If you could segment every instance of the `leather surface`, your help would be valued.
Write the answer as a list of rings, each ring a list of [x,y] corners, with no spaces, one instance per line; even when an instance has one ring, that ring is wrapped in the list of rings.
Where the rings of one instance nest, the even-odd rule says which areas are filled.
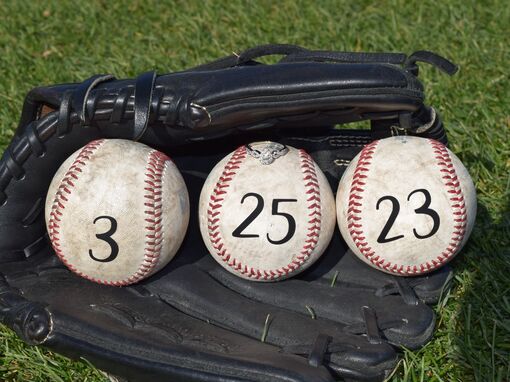
[[[24,253],[17,261],[2,263],[0,268],[7,281],[2,292],[3,321],[22,332],[28,321],[11,321],[11,315],[29,314],[33,302],[40,302],[54,319],[51,334],[41,342],[46,346],[71,356],[85,356],[99,366],[132,378],[140,374],[134,364],[169,378],[194,378],[198,380],[217,367],[209,357],[221,357],[217,362],[233,362],[237,365],[234,373],[236,380],[246,373],[250,380],[278,380],[278,376],[262,372],[272,363],[284,369],[283,374],[299,370],[297,380],[320,380],[321,368],[312,368],[303,361],[311,351],[318,334],[328,335],[340,350],[327,353],[325,363],[335,376],[371,379],[378,380],[392,369],[396,355],[389,343],[411,347],[423,345],[431,335],[434,322],[433,311],[416,298],[406,301],[397,288],[395,278],[370,269],[349,254],[338,232],[323,258],[306,273],[292,280],[264,285],[239,279],[225,272],[210,259],[200,238],[195,209],[185,243],[174,261],[162,271],[137,286],[119,289],[97,285],[78,278],[62,266],[45,243],[26,260]],[[64,160],[69,146],[80,145],[78,135],[85,141],[91,139],[86,129],[76,130],[63,138],[54,137],[45,142],[47,153],[41,157],[30,156],[23,180],[11,182],[16,192],[9,193],[8,202],[2,209],[2,233],[10,232],[11,239],[3,235],[2,261],[8,260],[6,245],[11,250],[25,248],[32,234],[36,241],[45,233],[41,216],[34,217],[32,224],[25,227],[16,220],[25,217],[29,203],[45,193],[44,177],[51,178],[50,160]],[[308,149],[334,185],[344,168],[338,158],[353,156],[369,137],[366,133],[332,130],[329,135],[315,136],[269,137]],[[170,152],[182,172],[190,191],[191,205],[196,209],[199,192],[209,170],[226,152],[241,143],[233,141],[216,146],[215,150],[188,149],[186,153]],[[374,310],[377,318],[376,344],[366,340],[366,324],[362,312],[364,305]],[[200,355],[203,364],[185,364],[179,357],[187,358],[190,345],[195,345],[194,351],[211,351],[213,355]],[[155,366],[153,357],[145,354],[149,345],[152,350],[157,342],[162,347],[158,351],[165,366],[162,371]],[[246,358],[261,375],[252,375],[247,366],[230,361],[228,357]],[[269,345],[259,346],[265,320],[269,313],[271,322],[266,341]],[[21,290],[28,303],[10,303],[8,298],[15,290]],[[186,337],[190,330],[203,336],[211,336],[212,345]],[[413,279],[413,285],[432,285],[433,275]],[[235,346],[225,355],[219,350],[230,336]],[[282,355],[280,349],[293,348],[306,356]],[[249,355],[243,355],[242,347],[251,342]],[[445,280],[436,286],[436,298]],[[31,341],[30,334],[21,334],[26,340]],[[28,313],[17,311],[22,304]],[[67,329],[79,324],[81,330]],[[335,287],[330,286],[336,273]]]
[[[265,66],[252,61],[265,49],[248,52],[242,57],[226,58],[200,69],[157,77],[153,85],[145,87],[154,77],[146,75],[136,80],[117,81],[107,76],[95,76],[83,83],[35,89],[27,97],[19,127],[0,164],[0,319],[28,343],[42,345],[71,357],[85,357],[99,367],[134,381],[333,381],[337,379],[382,380],[394,369],[399,347],[419,348],[432,336],[435,318],[432,310],[424,302],[435,302],[452,276],[448,267],[424,277],[398,278],[370,269],[351,255],[337,230],[325,254],[316,264],[298,277],[275,284],[257,284],[231,276],[212,261],[201,239],[197,222],[198,195],[208,173],[218,160],[240,145],[257,140],[273,140],[308,150],[325,173],[334,190],[347,163],[374,137],[392,136],[403,123],[408,134],[413,134],[413,126],[432,121],[429,109],[422,104],[423,90],[414,75],[397,66],[406,56],[332,55],[316,51],[311,62],[309,53],[292,47],[288,63]],[[184,243],[176,257],[164,270],[135,286],[119,288],[96,285],[69,272],[58,260],[47,243],[42,204],[52,176],[68,155],[92,140],[104,137],[135,138],[166,152],[180,168],[190,192],[192,219]],[[365,119],[377,122],[370,131],[332,129],[333,124]],[[419,135],[445,134],[439,118],[434,115],[431,126]],[[411,113],[411,118],[401,117],[405,111]],[[370,63],[352,63],[363,58]]]
[[[272,127],[294,127],[298,124],[312,126],[367,120],[398,124],[402,114],[410,113],[412,124],[406,127],[409,133],[431,120],[424,102],[423,86],[414,74],[403,66],[406,55],[343,53],[339,57],[337,52],[312,52],[301,49],[272,65],[264,65],[254,61],[228,58],[205,66],[199,70],[179,72],[154,77],[151,72],[133,80],[117,80],[103,76],[90,78],[84,90],[83,84],[68,84],[37,88],[31,91],[26,98],[20,124],[21,129],[46,107],[45,111],[62,109],[62,100],[66,92],[78,93],[73,102],[80,119],[93,122],[107,136],[119,137],[118,127],[126,127],[121,134],[126,138],[139,139],[148,118],[153,126],[159,125],[161,129],[146,131],[152,141],[158,140],[168,146],[196,140],[212,139],[242,131]],[[419,57],[410,61],[414,69]],[[76,105],[77,99],[85,105]]]

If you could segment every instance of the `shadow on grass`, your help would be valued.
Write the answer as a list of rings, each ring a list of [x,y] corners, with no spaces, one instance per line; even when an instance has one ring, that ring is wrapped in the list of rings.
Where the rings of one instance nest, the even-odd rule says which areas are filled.
[[[454,298],[458,299],[457,310],[451,315],[454,319],[450,328],[452,332],[452,352],[449,356],[458,364],[472,371],[471,378],[475,381],[494,381],[503,382],[510,381],[510,228],[510,201],[508,201],[499,221],[494,221],[486,207],[479,203],[476,224],[468,245],[460,256],[452,264],[455,270]]]

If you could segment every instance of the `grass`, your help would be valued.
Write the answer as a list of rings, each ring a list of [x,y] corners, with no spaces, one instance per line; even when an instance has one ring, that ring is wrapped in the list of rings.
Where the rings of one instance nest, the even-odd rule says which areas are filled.
[[[421,77],[427,88],[428,102],[436,107],[445,120],[453,150],[467,166],[477,186],[479,209],[476,226],[471,239],[460,257],[453,262],[456,272],[453,289],[436,308],[438,315],[438,328],[432,341],[418,352],[405,352],[392,381],[510,381],[510,158],[510,107],[507,98],[510,94],[508,67],[510,60],[510,9],[504,1],[449,0],[444,2],[391,0],[374,3],[367,1],[263,1],[259,2],[239,1],[187,1],[84,2],[78,7],[69,1],[55,2],[13,1],[0,3],[0,146],[5,149],[17,124],[24,96],[32,87],[48,84],[82,80],[95,73],[112,73],[119,77],[132,77],[151,68],[163,73],[181,69],[261,43],[278,42],[293,43],[316,49],[411,52],[422,49],[435,51],[454,60],[462,68],[455,77],[449,78],[431,67],[422,66]],[[0,326],[0,379],[7,381],[104,381],[105,377],[85,362],[75,362],[42,349],[23,345],[10,330]]]

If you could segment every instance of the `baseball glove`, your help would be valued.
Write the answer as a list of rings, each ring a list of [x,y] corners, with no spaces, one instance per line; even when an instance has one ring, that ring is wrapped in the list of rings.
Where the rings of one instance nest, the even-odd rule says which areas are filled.
[[[238,278],[220,268],[208,255],[198,230],[197,205],[202,184],[216,162],[240,145],[257,140],[272,140],[307,150],[326,174],[334,191],[348,161],[372,140],[397,134],[417,135],[447,142],[439,115],[424,103],[423,87],[417,78],[419,61],[428,62],[452,75],[457,68],[447,60],[427,51],[409,55],[389,53],[353,53],[310,51],[293,45],[262,46],[186,71],[159,76],[148,72],[133,80],[117,80],[108,75],[95,76],[81,83],[36,88],[27,95],[19,126],[0,163],[0,319],[29,344],[42,345],[71,357],[84,357],[98,367],[133,381],[288,381],[383,380],[395,367],[399,347],[417,348],[425,344],[433,334],[435,315],[427,304],[436,302],[452,276],[448,266],[428,275],[409,278],[395,277],[370,268],[353,257],[337,230],[330,246],[320,260],[299,277],[275,283],[256,283]],[[48,243],[44,221],[44,202],[49,183],[61,163],[78,148],[97,138],[121,138],[138,140],[169,154],[183,174],[190,194],[191,218],[187,236],[176,258],[163,270],[137,285],[121,288],[99,285],[80,278],[61,264]],[[339,130],[335,125],[370,120],[371,129]],[[284,57],[276,64],[260,64],[259,57],[276,54]]]

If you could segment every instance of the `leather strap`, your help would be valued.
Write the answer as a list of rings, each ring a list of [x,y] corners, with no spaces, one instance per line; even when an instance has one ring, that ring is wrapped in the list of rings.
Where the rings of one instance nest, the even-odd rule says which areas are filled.
[[[377,318],[374,310],[367,306],[362,307],[362,315],[364,319],[368,341],[373,344],[378,344],[382,342],[377,322]]]
[[[237,61],[237,65],[240,65],[249,61],[253,61],[254,59],[266,56],[273,55],[288,55],[293,53],[302,52],[308,52],[308,50],[299,46],[288,44],[268,44],[266,45],[262,45],[243,51],[238,57]]]
[[[399,277],[395,276],[397,277],[394,277],[394,281],[400,294],[407,305],[417,305],[419,301],[414,291],[411,287],[406,279]]]
[[[457,65],[443,57],[429,51],[417,51],[410,55],[407,59],[405,63],[406,68],[414,74],[418,76],[418,66],[415,64],[418,62],[424,62],[434,66],[449,75],[454,75],[459,69]]]
[[[73,97],[73,92],[67,91],[63,95],[59,110],[58,116],[57,131],[57,136],[61,137],[68,133],[70,129],[70,124],[71,104]]]
[[[309,365],[316,367],[322,366],[324,361],[324,357],[328,350],[328,346],[332,339],[330,336],[323,334],[319,334],[316,339],[311,351],[308,357],[308,361]]]
[[[40,253],[41,250],[47,246],[48,240],[46,235],[43,235],[24,248],[24,256],[27,258],[34,256],[39,253]]]
[[[23,216],[22,223],[24,227],[28,226],[34,223],[44,210],[45,206],[45,198],[41,197],[40,196],[30,208],[24,218]]]
[[[402,53],[378,53],[346,52],[320,51],[308,51],[306,52],[299,52],[290,54],[282,59],[280,62],[307,62],[311,61],[318,62],[356,63],[385,63],[389,64],[400,65],[404,63],[406,59],[406,55]]]
[[[146,131],[150,117],[153,91],[157,72],[151,71],[138,76],[136,80],[135,90],[134,113],[133,136],[133,140],[138,141]]]
[[[91,116],[87,115],[87,102],[90,92],[98,85],[103,82],[115,79],[115,77],[111,75],[95,75],[86,80],[78,86],[77,90],[73,93],[72,102],[73,110],[77,113],[82,125],[88,126]]]
[[[28,141],[29,144],[33,152],[36,156],[41,157],[45,152],[45,148],[38,134],[35,124],[32,123],[26,126],[26,134]]]
[[[121,122],[124,115],[129,98],[132,93],[132,87],[127,87],[122,89],[121,89],[117,97],[116,97],[110,118],[110,123],[116,124]]]
[[[23,168],[14,158],[14,157],[11,146],[5,152],[5,163],[8,170],[11,175],[14,179],[19,180],[25,175],[25,172]]]

